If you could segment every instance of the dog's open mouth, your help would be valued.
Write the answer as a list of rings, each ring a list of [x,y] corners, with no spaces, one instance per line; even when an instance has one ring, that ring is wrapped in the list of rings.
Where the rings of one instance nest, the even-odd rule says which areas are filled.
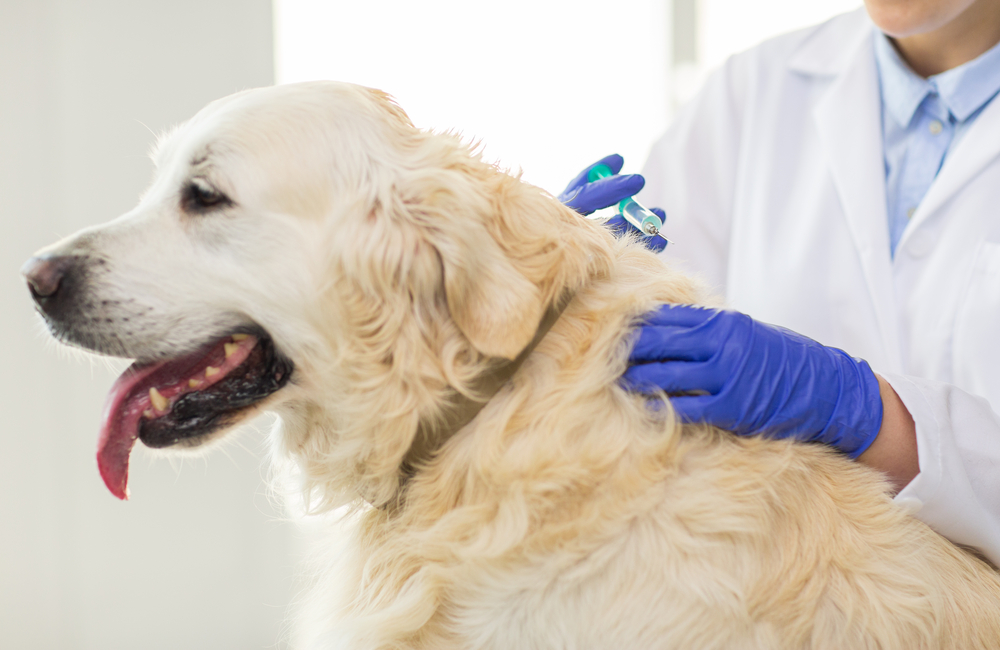
[[[128,499],[127,485],[129,456],[137,438],[149,447],[160,448],[182,443],[195,444],[213,432],[232,425],[249,413],[253,406],[282,387],[288,381],[292,368],[291,362],[277,352],[271,339],[260,330],[253,333],[237,333],[213,342],[190,354],[166,361],[132,365],[117,380],[109,393],[104,411],[97,456],[100,473],[108,489],[120,499]]]

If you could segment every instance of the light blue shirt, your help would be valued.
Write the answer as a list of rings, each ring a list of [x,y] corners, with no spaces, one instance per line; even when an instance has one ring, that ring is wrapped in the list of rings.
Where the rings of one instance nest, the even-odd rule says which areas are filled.
[[[919,76],[904,62],[887,37],[876,29],[875,52],[881,92],[887,203],[891,254],[893,255],[907,225],[942,166],[946,157],[984,108],[1000,91],[1000,43],[970,62],[926,79]]]

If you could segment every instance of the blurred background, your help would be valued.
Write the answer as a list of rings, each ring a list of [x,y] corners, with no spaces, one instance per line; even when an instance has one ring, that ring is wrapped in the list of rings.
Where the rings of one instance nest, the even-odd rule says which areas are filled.
[[[108,220],[130,209],[152,177],[147,153],[157,134],[189,117],[210,100],[249,87],[327,77],[377,87],[393,94],[419,127],[454,130],[485,144],[485,155],[556,194],[586,164],[614,151],[626,156],[626,171],[636,171],[677,107],[696,92],[707,73],[731,55],[769,37],[860,6],[860,0],[617,0],[471,2],[455,0],[349,2],[327,0],[0,0],[0,369],[0,648],[70,650],[250,649],[287,647],[286,611],[295,593],[295,576],[303,542],[297,523],[268,492],[264,437],[270,424],[266,416],[247,427],[235,440],[197,460],[156,457],[140,446],[133,453],[130,502],[120,503],[105,490],[95,467],[94,452],[103,397],[126,362],[109,362],[66,351],[47,340],[17,269],[33,251],[87,225]]]

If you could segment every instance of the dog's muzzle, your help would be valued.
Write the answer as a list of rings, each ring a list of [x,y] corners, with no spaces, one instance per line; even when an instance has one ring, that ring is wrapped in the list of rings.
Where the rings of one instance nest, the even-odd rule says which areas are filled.
[[[127,499],[128,459],[137,439],[149,447],[197,446],[223,430],[228,430],[258,410],[265,400],[287,384],[294,370],[294,364],[282,354],[264,328],[246,317],[228,313],[227,320],[236,323],[221,331],[207,331],[201,341],[164,354],[149,349],[143,340],[132,336],[131,328],[138,327],[135,311],[123,310],[122,302],[133,304],[134,299],[101,292],[101,284],[109,266],[103,257],[91,255],[41,255],[33,257],[20,269],[38,309],[53,335],[62,341],[98,353],[138,358],[112,386],[104,411],[98,445],[98,467],[109,490],[118,498]],[[154,313],[150,317],[146,308],[148,323],[163,320]]]

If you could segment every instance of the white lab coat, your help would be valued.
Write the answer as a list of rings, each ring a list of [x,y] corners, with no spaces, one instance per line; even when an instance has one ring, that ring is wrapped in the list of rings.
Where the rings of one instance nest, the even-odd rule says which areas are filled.
[[[727,305],[763,321],[781,325],[864,359],[891,384],[915,419],[921,472],[897,497],[897,502],[953,541],[978,548],[1000,566],[1000,327],[1000,102],[992,100],[953,150],[902,236],[894,261],[890,256],[882,145],[880,97],[873,48],[873,25],[862,9],[808,29],[779,37],[732,58],[710,78],[697,98],[680,113],[667,133],[655,145],[643,172],[648,183],[639,200],[666,209],[665,235],[675,242],[663,253],[666,258],[701,275],[724,295]]]

